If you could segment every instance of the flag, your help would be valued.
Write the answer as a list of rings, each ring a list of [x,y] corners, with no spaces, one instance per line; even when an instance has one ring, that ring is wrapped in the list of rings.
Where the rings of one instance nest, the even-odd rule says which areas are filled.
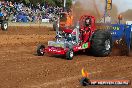
[[[112,0],[106,0],[107,4],[106,3],[106,8],[107,10],[111,10],[112,8]]]

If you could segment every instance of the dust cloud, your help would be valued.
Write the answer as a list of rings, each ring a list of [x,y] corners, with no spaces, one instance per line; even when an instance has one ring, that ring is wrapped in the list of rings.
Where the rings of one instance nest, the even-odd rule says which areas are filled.
[[[78,21],[80,17],[85,14],[92,15],[96,17],[96,19],[101,19],[99,18],[103,17],[105,10],[105,0],[76,0],[76,2],[73,6],[73,13],[75,22],[77,19]],[[131,17],[132,13],[132,10],[127,10],[126,12],[120,13],[119,13],[118,9],[119,11],[119,7],[117,6],[113,3],[112,10],[108,12],[114,22],[117,22],[118,20],[117,18],[119,14],[123,15],[124,20],[132,20],[132,15]],[[117,0],[118,3],[119,0]]]
[[[92,15],[96,17],[97,18],[101,17],[102,14],[103,16],[103,11],[102,10],[104,6],[100,5],[100,6],[98,9],[99,4],[97,7],[96,2],[95,0],[77,0],[76,4],[73,6],[73,9],[74,17],[77,19],[81,18],[79,17],[85,14]]]
[[[121,13],[123,17],[124,20],[127,21],[132,21],[132,9],[130,9],[126,11],[122,13]]]

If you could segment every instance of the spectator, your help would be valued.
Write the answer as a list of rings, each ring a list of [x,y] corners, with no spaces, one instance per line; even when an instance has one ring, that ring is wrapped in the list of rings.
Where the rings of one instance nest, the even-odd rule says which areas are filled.
[[[53,19],[55,15],[57,15],[62,11],[62,7],[60,7],[56,6],[56,7],[49,5],[45,3],[42,5],[39,3],[38,2],[37,6],[32,5],[34,4],[25,5],[24,3],[20,2],[14,2],[14,3],[10,1],[11,2],[7,1],[0,1],[0,8],[3,13],[7,15],[8,13],[9,17],[12,16],[11,19],[12,17],[11,21],[16,22],[34,22],[36,19],[39,23],[39,21],[42,21],[42,19],[47,19],[51,20]]]

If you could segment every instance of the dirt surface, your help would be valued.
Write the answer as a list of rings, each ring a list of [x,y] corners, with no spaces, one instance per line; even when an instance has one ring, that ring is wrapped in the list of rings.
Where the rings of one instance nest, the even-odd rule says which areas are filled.
[[[10,27],[8,31],[4,32],[0,31],[0,61],[0,88],[83,88],[80,84],[79,80],[81,79],[81,69],[83,68],[89,72],[90,74],[90,79],[127,79],[132,80],[132,57],[124,56],[120,56],[116,54],[115,50],[112,55],[108,57],[95,57],[87,54],[79,54],[75,56],[73,60],[69,61],[65,59],[62,59],[65,57],[57,57],[50,55],[46,55],[41,57],[37,56],[36,55],[36,48],[39,43],[47,44],[48,39],[49,40],[54,40],[55,32],[51,30],[53,29],[51,28],[42,27],[38,26],[40,27]],[[128,86],[91,86],[88,88],[132,88],[131,84]]]

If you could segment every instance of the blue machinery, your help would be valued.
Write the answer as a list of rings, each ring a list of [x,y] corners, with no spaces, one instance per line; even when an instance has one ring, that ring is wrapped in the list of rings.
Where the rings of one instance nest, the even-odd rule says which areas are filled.
[[[131,44],[132,46],[131,42],[132,44],[132,25],[120,24],[105,24],[105,18],[109,9],[110,11],[112,8],[112,0],[105,0],[106,2],[105,10],[104,17],[104,24],[99,27],[104,27],[102,28],[98,28],[101,29],[106,29],[110,30],[111,34],[112,34],[112,38],[113,42],[118,41],[121,39],[125,39],[124,40],[126,43],[128,49],[130,52],[130,48],[132,48]],[[120,18],[119,21],[120,23]]]
[[[132,30],[132,25],[120,24],[108,24],[104,23],[102,24],[97,24],[96,27],[98,29],[111,31],[109,32],[112,34],[112,38],[113,42],[119,41],[123,39],[126,44],[127,47],[130,52],[131,44],[132,40],[131,36],[132,37],[131,33],[132,35],[131,28]]]
[[[131,33],[131,25],[121,24],[112,24],[112,28],[113,27],[111,31],[110,29],[110,31],[112,35],[113,42],[115,42],[117,40],[123,39],[124,38],[125,43],[126,41],[127,47],[129,50],[130,51],[131,46],[130,48],[131,44],[131,36],[132,38]]]

